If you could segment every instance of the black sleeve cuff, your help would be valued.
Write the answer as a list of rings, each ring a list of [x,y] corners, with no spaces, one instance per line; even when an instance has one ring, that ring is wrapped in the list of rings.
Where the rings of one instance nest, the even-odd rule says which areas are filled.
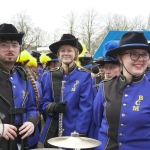
[[[33,123],[35,127],[35,125],[39,122],[38,121],[35,117],[31,116],[29,116],[28,119],[28,121]]]
[[[46,114],[49,115],[54,115],[54,111],[53,110],[56,103],[52,102],[48,104],[46,108]]]

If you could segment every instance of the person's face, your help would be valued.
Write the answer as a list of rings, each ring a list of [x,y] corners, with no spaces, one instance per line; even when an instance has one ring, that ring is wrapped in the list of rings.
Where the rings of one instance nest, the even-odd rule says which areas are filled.
[[[60,62],[59,61],[55,61],[54,65],[56,65],[53,67],[59,67],[60,66]]]
[[[99,66],[99,71],[102,75],[103,74],[105,73],[105,69],[104,66]]]
[[[60,61],[64,64],[73,64],[74,62],[75,56],[76,56],[74,48],[70,45],[64,45],[59,48],[59,53],[58,53]]]
[[[41,66],[33,67],[34,66],[31,67],[34,72],[37,73],[38,73],[38,71],[40,67]]]
[[[146,69],[148,65],[148,60],[144,59],[147,58],[149,58],[149,55],[147,51],[145,50],[139,49],[135,49],[133,50],[126,50],[122,55],[118,56],[120,62],[123,66],[123,74],[128,75],[130,75],[131,74],[135,76],[139,76],[143,74]],[[138,57],[140,53],[140,57],[136,60],[132,60],[136,58],[137,58],[137,55]]]
[[[105,72],[106,78],[112,78],[116,76],[120,75],[120,69],[119,65],[111,63],[108,63],[104,65]]]
[[[12,41],[6,40],[8,41],[0,41],[0,61],[2,64],[5,63],[15,63],[20,51],[20,46],[18,42],[16,41]]]

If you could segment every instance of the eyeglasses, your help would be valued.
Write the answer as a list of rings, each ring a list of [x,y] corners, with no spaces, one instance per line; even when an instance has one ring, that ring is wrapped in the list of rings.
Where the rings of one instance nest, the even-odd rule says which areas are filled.
[[[15,50],[19,48],[21,46],[19,44],[15,43],[10,43],[12,44],[8,43],[0,43],[0,49],[7,50],[9,50],[11,46],[14,50]]]
[[[138,60],[140,57],[141,56],[142,57],[144,61],[148,61],[150,58],[150,57],[149,53],[140,54],[136,52],[132,52],[130,53],[123,53],[126,54],[130,54],[130,58],[134,61]]]

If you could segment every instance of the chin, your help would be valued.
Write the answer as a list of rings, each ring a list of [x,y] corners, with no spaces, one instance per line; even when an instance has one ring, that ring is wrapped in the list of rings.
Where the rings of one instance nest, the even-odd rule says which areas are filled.
[[[135,72],[137,73],[133,73],[133,75],[138,77],[139,76],[140,76],[144,74],[144,72]]]

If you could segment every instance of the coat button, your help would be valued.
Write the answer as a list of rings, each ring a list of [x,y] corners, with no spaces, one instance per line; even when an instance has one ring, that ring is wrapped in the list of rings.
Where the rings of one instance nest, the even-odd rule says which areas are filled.
[[[15,84],[14,86],[13,84],[13,88],[16,88]]]
[[[126,95],[125,93],[125,97],[128,97],[127,93]]]
[[[125,124],[120,124],[121,127],[125,126],[123,125]]]
[[[122,143],[120,141],[119,146],[122,146]]]
[[[120,133],[119,136],[122,136],[124,134]]]
[[[122,114],[122,117],[125,117],[125,114]]]
[[[124,103],[123,106],[124,106],[128,105]]]
[[[13,80],[13,77],[10,77],[11,80]]]

